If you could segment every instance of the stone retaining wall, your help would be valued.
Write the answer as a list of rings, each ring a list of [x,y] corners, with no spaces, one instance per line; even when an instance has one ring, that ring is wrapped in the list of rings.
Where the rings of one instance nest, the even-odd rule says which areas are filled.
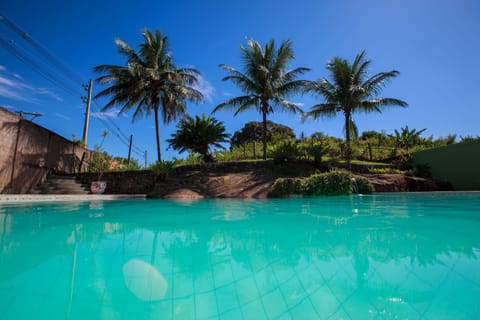
[[[105,194],[148,194],[152,192],[157,182],[163,179],[163,176],[149,170],[145,170],[141,171],[110,172],[103,173],[100,180],[108,182]],[[90,185],[92,181],[98,181],[98,173],[81,173],[77,175],[82,182],[87,185]]]

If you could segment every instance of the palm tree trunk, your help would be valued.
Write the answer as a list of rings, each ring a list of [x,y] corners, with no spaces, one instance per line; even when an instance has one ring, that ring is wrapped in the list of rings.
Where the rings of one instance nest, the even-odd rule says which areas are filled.
[[[158,106],[154,108],[155,115],[154,113],[155,119],[155,127],[156,133],[157,151],[157,156],[158,162],[161,162],[161,158],[160,139],[160,131],[159,127],[158,110]]]
[[[346,144],[346,158],[348,169],[352,168],[351,167],[351,160],[350,141],[350,114],[349,112],[345,112],[345,124]]]
[[[263,108],[262,106],[262,117],[263,115],[262,124],[263,130],[262,134],[263,150],[263,160],[266,160],[267,158],[267,119],[266,108]]]

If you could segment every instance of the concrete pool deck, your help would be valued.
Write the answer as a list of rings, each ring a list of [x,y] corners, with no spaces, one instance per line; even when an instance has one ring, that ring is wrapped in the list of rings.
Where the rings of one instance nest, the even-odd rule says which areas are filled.
[[[108,194],[98,195],[94,194],[84,195],[60,194],[51,195],[23,194],[0,194],[0,204],[11,203],[34,202],[48,202],[71,201],[100,201],[123,200],[142,199],[146,199],[146,194]]]

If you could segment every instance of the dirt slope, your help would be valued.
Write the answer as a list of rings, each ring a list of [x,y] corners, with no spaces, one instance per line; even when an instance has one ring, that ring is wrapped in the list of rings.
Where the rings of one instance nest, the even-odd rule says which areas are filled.
[[[308,176],[318,171],[314,167],[295,164],[284,165],[280,167],[255,163],[225,163],[221,164],[200,165],[181,168],[172,177],[157,183],[150,197],[156,198],[179,199],[224,198],[266,198],[269,189],[277,178],[296,177]],[[395,174],[361,174],[368,179],[375,192],[395,192],[451,190],[451,186],[447,183],[443,183],[435,180],[412,177]]]

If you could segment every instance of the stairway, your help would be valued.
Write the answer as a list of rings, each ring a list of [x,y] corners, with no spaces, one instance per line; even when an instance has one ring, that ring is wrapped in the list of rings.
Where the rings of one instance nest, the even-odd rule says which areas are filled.
[[[31,192],[33,194],[90,194],[89,187],[86,185],[82,184],[82,182],[72,175],[49,175],[45,181],[41,184],[36,186]]]

